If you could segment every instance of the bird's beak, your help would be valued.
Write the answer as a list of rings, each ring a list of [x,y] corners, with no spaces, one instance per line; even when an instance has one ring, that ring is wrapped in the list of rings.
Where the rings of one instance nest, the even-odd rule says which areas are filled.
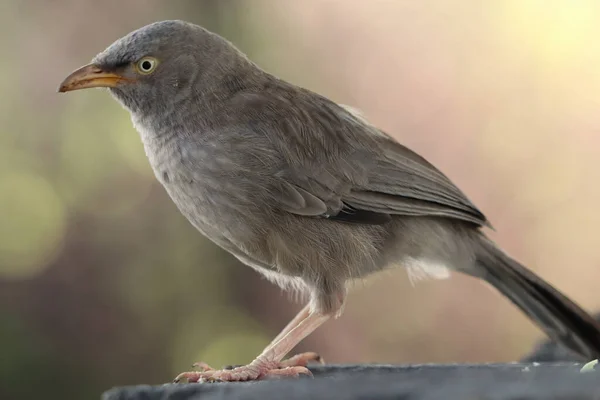
[[[72,72],[61,84],[58,90],[60,92],[67,92],[82,89],[101,87],[106,87],[111,88],[116,87],[119,82],[126,81],[129,79],[117,74],[103,71],[100,67],[94,64],[88,64]]]

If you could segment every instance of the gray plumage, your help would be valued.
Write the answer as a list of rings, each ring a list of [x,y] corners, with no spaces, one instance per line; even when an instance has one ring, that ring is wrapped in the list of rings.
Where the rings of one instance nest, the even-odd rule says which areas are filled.
[[[200,27],[180,21],[163,21],[142,28],[120,39],[93,59],[95,65],[136,81],[135,85],[121,84],[109,90],[130,112],[154,171],[181,212],[204,235],[281,286],[295,288],[310,294],[312,311],[325,314],[341,312],[347,282],[398,264],[425,275],[444,276],[447,268],[481,278],[495,286],[554,338],[573,350],[590,358],[600,356],[600,330],[594,320],[570,300],[506,255],[484,236],[480,228],[489,224],[486,218],[448,178],[429,162],[372,125],[356,112],[317,94],[284,81],[260,69],[225,39]],[[159,64],[151,75],[139,75],[132,65],[146,55],[157,58]]]

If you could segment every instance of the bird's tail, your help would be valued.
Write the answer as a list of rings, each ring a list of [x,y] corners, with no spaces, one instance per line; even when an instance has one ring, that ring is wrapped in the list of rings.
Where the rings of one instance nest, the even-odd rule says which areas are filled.
[[[579,306],[542,279],[501,251],[492,241],[481,235],[479,239],[476,254],[476,262],[483,271],[481,277],[507,297],[530,318],[552,339],[587,359],[595,359],[600,357],[600,324]]]

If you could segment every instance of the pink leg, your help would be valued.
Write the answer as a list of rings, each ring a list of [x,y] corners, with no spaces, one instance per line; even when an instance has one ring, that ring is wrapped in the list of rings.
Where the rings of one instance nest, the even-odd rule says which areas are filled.
[[[247,365],[229,370],[214,370],[204,364],[202,371],[185,372],[175,378],[175,383],[185,378],[188,382],[211,381],[241,381],[261,379],[272,377],[295,376],[302,374],[313,375],[303,366],[292,365],[288,366],[281,362],[283,358],[288,353],[302,340],[330,318],[332,314],[323,315],[316,313],[311,314],[306,306],[284,329],[281,334],[276,337],[254,361]],[[302,360],[301,356],[298,360]]]
[[[280,361],[278,368],[283,369],[289,367],[305,367],[311,362],[323,363],[322,357],[318,354],[314,352],[304,352],[296,355],[286,360]],[[274,344],[298,325],[310,314],[310,305],[306,305],[271,342],[270,345]],[[194,368],[202,372],[216,369],[203,362],[198,362],[193,364]]]
[[[302,340],[330,318],[332,316],[315,313],[309,315],[304,319],[295,327],[291,329],[276,342],[271,344],[258,356],[256,360],[261,360],[265,362],[280,362],[283,358],[288,353]]]
[[[305,367],[310,362],[324,363],[322,357],[318,354],[314,352],[304,352],[296,355],[286,360],[280,362],[279,368],[292,367],[298,366]],[[271,341],[270,345],[277,343],[280,339],[286,335],[310,314],[310,305],[306,305],[282,331]]]
[[[280,339],[286,335],[293,329],[301,323],[310,313],[310,306],[308,303],[286,326],[271,342],[270,345],[274,344],[280,340]]]

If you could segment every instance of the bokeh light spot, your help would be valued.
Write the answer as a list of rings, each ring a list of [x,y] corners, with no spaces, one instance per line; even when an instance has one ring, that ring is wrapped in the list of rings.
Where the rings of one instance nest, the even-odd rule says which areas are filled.
[[[571,2],[559,0],[536,0],[530,1],[513,0],[498,3],[501,9],[497,14],[501,28],[507,30],[518,43],[536,56],[542,63],[568,63],[573,54],[579,54],[583,51],[590,38],[594,36],[592,31],[596,25],[595,19],[598,9],[598,2],[591,0],[580,0]]]
[[[59,249],[64,237],[66,222],[65,210],[63,204],[51,185],[43,178],[35,173],[22,171],[6,173],[0,176],[0,276],[5,278],[24,279],[32,277],[39,273],[53,260]]]
[[[249,333],[242,332],[238,333],[227,334],[217,337],[200,353],[198,360],[211,360],[212,366],[216,368],[221,368],[232,363],[239,364],[244,364],[253,360],[268,345],[269,341],[265,336],[254,333]]]
[[[173,341],[174,347],[172,352],[173,372],[178,373],[193,362],[202,361],[212,365],[217,368],[227,365],[247,363],[257,356],[269,342],[271,338],[263,334],[259,324],[250,316],[241,310],[230,307],[207,304],[190,310],[190,318],[179,327]]]

